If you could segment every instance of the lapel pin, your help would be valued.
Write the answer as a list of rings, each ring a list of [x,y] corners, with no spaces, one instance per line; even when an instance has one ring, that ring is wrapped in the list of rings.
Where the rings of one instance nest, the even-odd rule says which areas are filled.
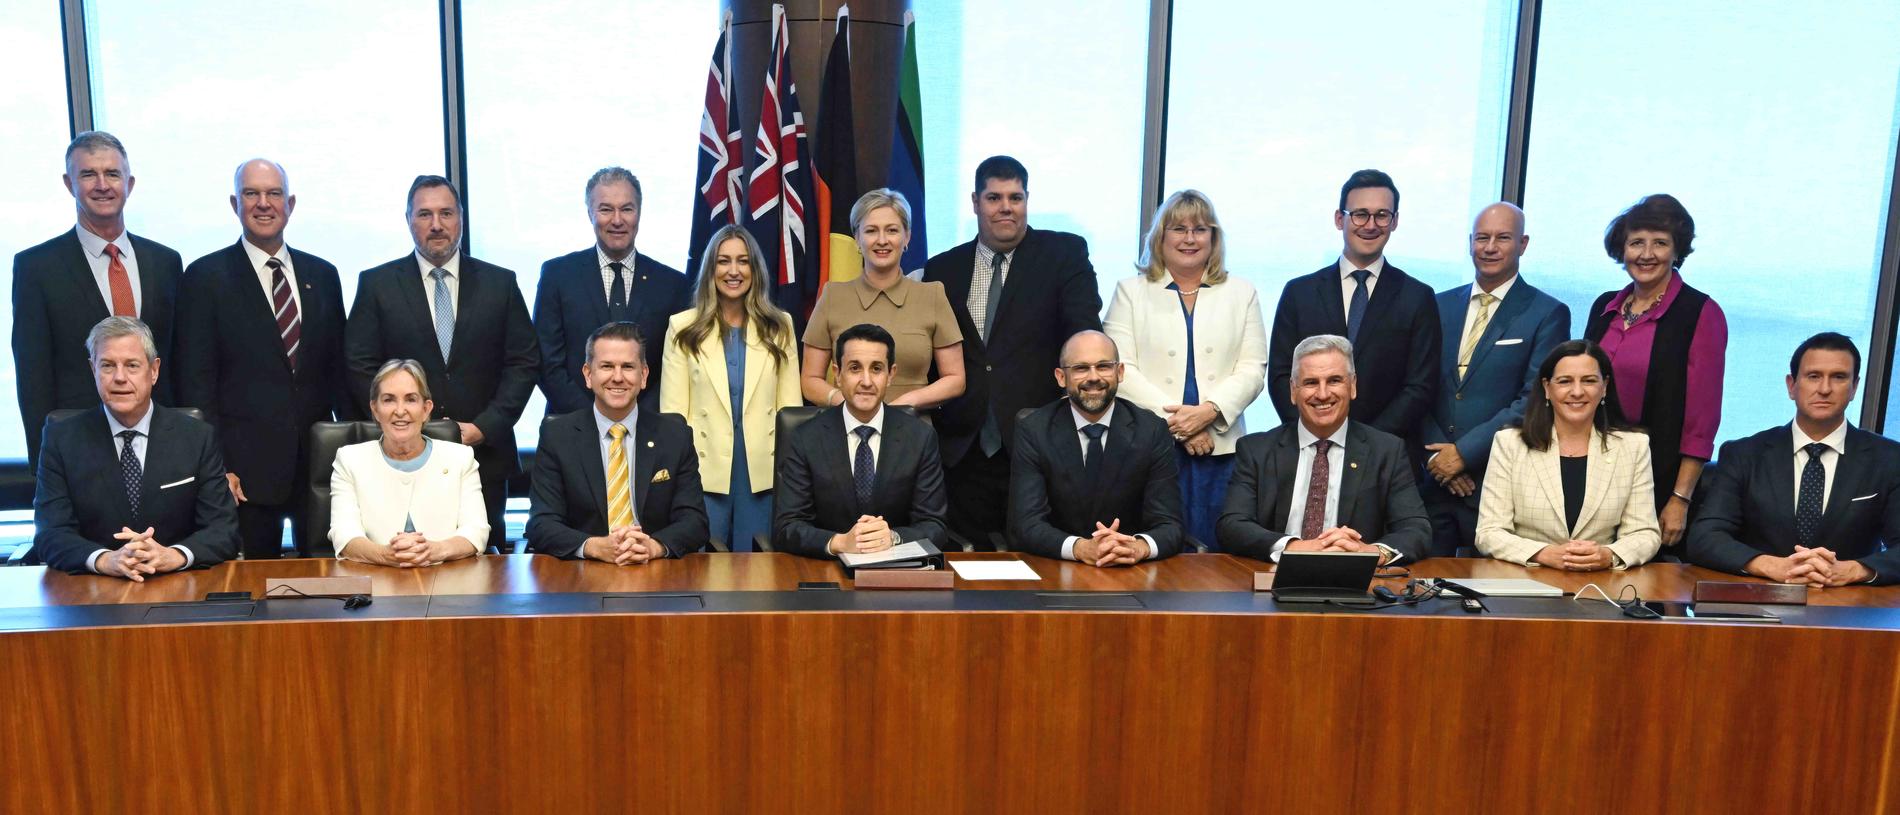
[[[1349,468],[1353,469],[1357,469],[1359,465],[1357,462],[1349,462]]]
[[[654,447],[654,442],[650,440],[646,443],[646,446],[650,448]]]

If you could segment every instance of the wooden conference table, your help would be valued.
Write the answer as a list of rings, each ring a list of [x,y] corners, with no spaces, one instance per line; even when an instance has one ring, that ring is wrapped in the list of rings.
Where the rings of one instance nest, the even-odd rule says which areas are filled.
[[[701,555],[628,569],[530,556],[486,557],[415,571],[315,560],[233,563],[136,584],[23,567],[0,574],[0,812],[584,812],[1194,812],[1341,811],[1896,812],[1900,799],[1900,587],[1821,590],[1777,625],[1628,620],[1600,601],[1492,598],[1492,613],[1471,615],[1449,600],[1367,613],[1282,607],[1250,588],[1263,563],[1210,553],[1109,571],[1009,553],[951,556],[1028,560],[1039,581],[958,584],[956,592],[857,592],[834,564],[777,554]],[[1487,561],[1429,560],[1413,576],[1530,577],[1574,591],[1593,581],[1613,594],[1630,584],[1647,600],[1687,600],[1697,580],[1744,580],[1682,565],[1658,564],[1623,573],[1564,574]],[[332,599],[199,604],[208,591],[262,592],[268,577],[369,575],[376,602],[351,612]]]

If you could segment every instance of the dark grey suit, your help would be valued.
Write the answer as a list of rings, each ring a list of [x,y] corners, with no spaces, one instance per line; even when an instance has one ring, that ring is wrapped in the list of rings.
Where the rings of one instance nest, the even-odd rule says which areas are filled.
[[[849,530],[862,515],[883,516],[902,541],[928,539],[941,550],[947,538],[944,521],[947,505],[937,440],[930,426],[903,411],[884,409],[871,504],[863,507],[857,500],[841,405],[826,409],[797,428],[790,439],[782,440],[776,470],[772,540],[778,550],[818,558],[835,557],[826,551],[831,536]]]
[[[1335,526],[1348,527],[1360,533],[1368,543],[1382,543],[1400,553],[1399,563],[1427,558],[1432,530],[1418,495],[1403,441],[1355,420],[1348,423]],[[1281,531],[1288,517],[1297,480],[1310,477],[1297,471],[1300,452],[1297,424],[1287,424],[1268,432],[1245,435],[1238,443],[1236,464],[1217,532],[1222,551],[1267,561],[1274,544],[1285,536],[1299,537],[1299,529]]]

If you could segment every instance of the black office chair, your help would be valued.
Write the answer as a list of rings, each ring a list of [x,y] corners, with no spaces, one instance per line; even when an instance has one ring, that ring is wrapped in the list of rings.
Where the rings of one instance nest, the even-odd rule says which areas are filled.
[[[1195,553],[1205,553],[1211,550],[1206,544],[1184,531],[1183,540],[1185,551]],[[991,543],[996,547],[996,551],[1010,551],[1006,536],[1000,533],[991,533],[990,538]],[[1016,415],[1016,422],[1019,426],[1026,421],[1030,414],[1039,408],[1021,408]]]
[[[550,424],[555,420],[567,414],[555,414],[546,416],[540,426],[540,432],[542,437],[546,437],[549,432]],[[714,539],[712,539],[708,542],[711,549],[716,552],[730,552],[730,548],[726,542]],[[703,457],[703,453],[699,454]]]
[[[381,439],[381,426],[369,421],[349,422],[320,422],[312,426],[310,433],[310,465],[305,503],[306,509],[305,539],[298,542],[299,554],[306,557],[335,557],[335,548],[329,537],[331,510],[331,478],[335,457],[341,448],[347,445]],[[456,422],[445,419],[427,421],[422,433],[429,438],[460,443],[460,429]]]
[[[824,408],[806,405],[779,409],[775,417],[774,442],[774,462],[781,460],[781,447],[796,429],[820,413]],[[769,534],[755,535],[754,544],[757,551],[769,552],[776,551]],[[961,551],[974,551],[972,544],[954,533],[947,533],[950,546]],[[910,406],[887,406],[887,410],[895,410],[914,417],[917,412]]]
[[[57,409],[48,413],[44,425],[48,426],[52,424],[100,408],[79,408],[77,409]],[[172,408],[192,418],[201,421],[205,421],[205,416],[202,410],[194,407]]]

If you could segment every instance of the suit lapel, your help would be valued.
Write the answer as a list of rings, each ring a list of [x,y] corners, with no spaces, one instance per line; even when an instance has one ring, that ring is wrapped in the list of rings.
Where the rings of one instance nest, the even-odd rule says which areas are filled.
[[[1037,256],[1036,247],[1039,243],[1032,228],[1026,228],[1024,239],[1018,245],[1006,266],[1002,292],[997,303],[989,304],[992,326],[1002,325],[1011,305],[1021,298],[1021,293],[1026,286],[1032,286],[1034,282],[1017,273],[1022,268],[1033,268]],[[986,341],[986,349],[992,346]],[[973,269],[974,257],[970,263]]]
[[[1589,526],[1605,499],[1613,474],[1619,463],[1618,446],[1613,445],[1604,450],[1604,438],[1593,430],[1589,441],[1585,495],[1577,523],[1571,531],[1572,536]],[[1633,496],[1628,500],[1639,500]]]
[[[72,278],[80,292],[79,296],[91,304],[95,317],[91,318],[95,323],[111,315],[110,309],[99,289],[94,278],[89,258],[76,233],[69,231],[67,235],[70,251],[67,263],[72,270]]]
[[[1092,518],[1103,518],[1101,508],[1111,491],[1110,485],[1121,484],[1123,473],[1127,468],[1128,461],[1136,450],[1134,437],[1138,431],[1135,413],[1139,408],[1129,402],[1118,398],[1115,412],[1105,440],[1100,480],[1089,497]],[[1080,447],[1078,441],[1071,446]],[[1079,439],[1071,433],[1071,439]],[[1132,523],[1137,519],[1127,519]]]
[[[1346,334],[1345,307],[1337,264],[1318,271],[1314,276],[1317,283],[1317,291],[1324,323],[1327,327],[1327,332],[1342,336]]]
[[[397,287],[402,293],[402,297],[410,314],[411,325],[419,326],[424,336],[431,339],[435,338],[434,320],[430,304],[428,292],[424,289],[423,274],[413,254],[395,263]]]
[[[1833,481],[1820,530],[1821,541],[1831,539],[1829,533],[1838,522],[1852,499],[1861,496],[1860,488],[1867,471],[1866,442],[1850,427],[1844,443],[1846,452],[1837,458]],[[1791,465],[1782,468],[1791,472]]]
[[[140,279],[140,319],[149,325],[157,321],[154,316],[159,306],[154,299],[163,289],[157,278],[156,261],[157,251],[149,249],[150,243],[134,235],[128,234],[128,241],[132,243],[134,254],[140,258],[138,275]]]
[[[1307,476],[1298,472],[1298,461],[1300,453],[1296,423],[1289,423],[1281,426],[1277,443],[1271,449],[1267,464],[1262,473],[1273,478],[1272,497],[1269,512],[1262,524],[1272,529],[1287,518],[1291,508],[1291,498],[1299,479]],[[1289,530],[1294,535],[1300,530]],[[1257,490],[1263,485],[1256,485]]]
[[[1457,356],[1462,338],[1462,327],[1469,304],[1468,296],[1461,298],[1456,294],[1468,294],[1469,285],[1453,290],[1454,296],[1440,298],[1439,309],[1441,324],[1441,335],[1445,341],[1441,343],[1441,374],[1445,382],[1456,382],[1461,389],[1463,383],[1457,376]]]
[[[746,337],[746,354],[742,379],[744,390],[741,396],[741,414],[750,406],[764,387],[764,377],[770,353],[757,331],[748,330]],[[730,395],[728,394],[724,404],[730,404]]]
[[[826,410],[811,420],[822,428],[820,436],[820,457],[824,460],[818,469],[820,473],[831,475],[838,482],[828,485],[819,483],[819,477],[814,477],[814,492],[827,488],[844,497],[845,503],[852,508],[848,514],[850,523],[855,523],[856,518],[867,513],[857,500],[852,467],[852,442],[845,437],[843,418],[845,408],[841,405]]]
[[[274,310],[271,302],[265,295],[248,255],[241,242],[226,250],[226,282],[237,294],[241,318],[249,327],[248,333],[261,339],[266,337],[275,338],[281,348],[281,336],[278,332]],[[288,368],[288,360],[283,354],[277,354],[279,363]],[[306,314],[303,321],[308,322]]]
[[[111,429],[106,419],[105,409],[102,405],[86,421],[88,428],[82,437],[86,459],[90,459],[90,466],[81,469],[76,467],[71,469],[75,472],[106,474],[105,479],[110,485],[105,489],[111,495],[110,506],[114,513],[113,517],[126,519],[125,525],[130,526],[132,513],[118,465],[119,455],[116,451]],[[150,452],[148,439],[147,459],[148,465],[153,459]],[[146,489],[146,482],[141,482],[141,489]]]
[[[950,271],[940,282],[944,285],[946,297],[953,306],[967,304],[974,270],[975,240],[949,251],[950,255],[945,264]],[[976,338],[966,337],[964,341],[969,342]]]
[[[607,498],[605,468],[601,458],[601,442],[592,407],[572,414],[571,430],[582,443],[577,450],[585,482],[594,505],[605,523],[612,524]]]
[[[1533,290],[1520,279],[1512,288],[1511,296],[1500,302],[1492,313],[1488,323],[1479,340],[1468,363],[1466,379],[1471,372],[1478,370],[1491,349],[1507,330],[1511,322],[1528,308]],[[1463,339],[1461,332],[1457,342],[1462,343]],[[1462,332],[1462,321],[1456,330]]]
[[[1052,494],[1058,491],[1067,492],[1072,490],[1082,493],[1078,496],[1092,518],[1094,513],[1094,495],[1080,474],[1085,472],[1081,438],[1075,428],[1074,410],[1066,399],[1049,416],[1045,435],[1052,447],[1050,453],[1053,463],[1052,472],[1077,474],[1074,478],[1052,479],[1049,488]],[[1066,505],[1052,497],[1050,502],[1052,506]]]
[[[658,417],[652,410],[641,410],[637,417],[632,449],[627,452],[632,456],[633,472],[632,476],[634,493],[633,498],[640,519],[646,518],[646,499],[659,457],[657,443],[659,434],[658,427]]]
[[[480,263],[464,253],[461,258],[459,274],[459,284],[456,289],[456,305],[453,334],[451,338],[450,352],[444,366],[460,358],[461,354],[457,350],[471,340],[475,309],[470,306],[477,302],[487,278],[479,269]]]
[[[1770,438],[1762,465],[1766,467],[1765,477],[1768,493],[1766,513],[1773,524],[1773,534],[1782,540],[1795,540],[1794,517],[1796,494],[1793,471],[1793,453],[1792,428],[1784,426],[1784,432],[1775,433]],[[1843,484],[1837,469],[1836,490]]]
[[[1553,437],[1550,449],[1542,451],[1531,449],[1526,445],[1525,464],[1534,475],[1535,480],[1545,499],[1546,506],[1553,514],[1557,526],[1562,527],[1567,516],[1562,485],[1558,444]],[[1594,460],[1589,466],[1593,470],[1597,469]]]
[[[1357,529],[1358,525],[1354,523],[1357,498],[1360,493],[1363,476],[1370,468],[1366,465],[1369,443],[1361,423],[1354,422],[1349,424],[1343,458],[1343,469],[1340,482],[1340,492],[1334,526],[1350,526]]]
[[[1361,327],[1362,332],[1369,326],[1382,324],[1385,319],[1384,314],[1391,310],[1393,302],[1400,297],[1404,284],[1409,278],[1388,260],[1371,293],[1366,310],[1362,318]]]
[[[701,356],[700,371],[705,372],[717,397],[715,401],[729,422],[732,417],[730,382],[726,374],[725,359],[726,350],[724,332],[731,330],[723,320],[719,320],[701,343],[698,352]],[[746,357],[746,373],[744,381],[750,380],[756,354],[748,347]],[[746,332],[745,340],[748,344],[752,341],[751,332]]]

